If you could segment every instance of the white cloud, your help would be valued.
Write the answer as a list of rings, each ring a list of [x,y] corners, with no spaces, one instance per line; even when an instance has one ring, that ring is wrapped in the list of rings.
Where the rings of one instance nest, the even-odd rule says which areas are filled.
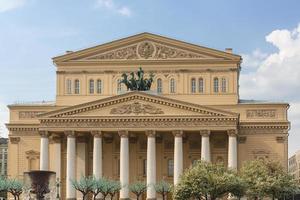
[[[253,96],[258,97],[267,97],[263,94],[267,94],[273,99],[294,99],[295,95],[300,101],[300,95],[298,95],[296,91],[300,91],[300,24],[296,29],[291,31],[285,30],[275,30],[266,36],[266,41],[278,48],[277,52],[269,54],[263,59],[260,61],[254,58],[251,54],[246,56],[246,58],[250,58],[243,66],[244,68],[248,68],[247,63],[254,63],[257,68],[254,72],[242,73],[241,78],[241,84],[242,88],[241,95],[245,97],[249,97]],[[255,90],[251,90],[254,84],[256,86]]]
[[[3,12],[9,11],[23,6],[26,2],[26,0],[0,0],[0,13]]]
[[[129,17],[132,13],[130,9],[126,6],[121,6],[117,4],[112,0],[96,0],[96,7],[100,8],[98,7],[104,8],[115,13],[117,13],[121,15]]]
[[[266,41],[275,46],[278,50],[274,53],[267,54],[260,52],[253,52],[252,54],[244,55],[245,61],[242,67],[247,69],[242,72],[240,80],[241,88],[241,98],[283,100],[286,102],[291,102],[291,106],[289,112],[289,118],[292,123],[292,128],[290,132],[290,153],[292,153],[298,149],[300,149],[300,144],[296,141],[300,141],[300,66],[300,24],[293,30],[275,30],[266,36]]]

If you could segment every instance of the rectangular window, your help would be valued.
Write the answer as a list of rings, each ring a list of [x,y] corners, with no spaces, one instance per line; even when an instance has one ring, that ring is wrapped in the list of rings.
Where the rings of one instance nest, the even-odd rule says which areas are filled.
[[[79,94],[80,92],[80,83],[78,79],[76,79],[75,82],[75,87],[74,92],[75,94]]]
[[[67,94],[71,94],[72,92],[72,81],[69,79],[67,79],[66,82],[66,86]]]
[[[169,159],[168,162],[168,176],[173,176],[174,172],[174,160],[173,159]]]
[[[195,93],[196,91],[196,81],[193,77],[193,79],[191,79],[191,93]]]
[[[89,82],[89,92],[90,94],[94,94],[94,81],[92,78]]]
[[[102,81],[101,80],[97,80],[97,93],[100,94],[102,93]]]
[[[204,91],[204,83],[203,78],[199,78],[198,83],[198,89],[199,93],[203,93]]]

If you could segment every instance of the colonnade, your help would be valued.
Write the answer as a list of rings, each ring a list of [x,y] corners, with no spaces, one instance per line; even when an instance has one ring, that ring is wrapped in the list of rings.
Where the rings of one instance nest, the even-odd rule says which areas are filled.
[[[156,194],[154,186],[156,182],[156,130],[146,130],[145,132],[147,136],[147,154],[146,181],[148,186],[146,195],[148,200],[152,200],[156,199]],[[129,169],[130,165],[129,160],[129,136],[127,130],[119,130],[118,133],[120,137],[120,181],[122,188],[120,191],[120,199],[124,200],[129,198]],[[76,136],[74,131],[65,131],[65,135],[67,136],[67,150],[66,183],[66,199],[76,199],[76,192],[72,185],[71,179],[72,180],[76,179]],[[174,140],[174,173],[173,180],[174,184],[178,184],[179,178],[183,171],[183,130],[173,130]],[[100,178],[102,175],[102,169],[103,165],[102,160],[102,135],[101,131],[91,131],[93,138],[93,174],[96,178]],[[236,128],[231,130],[227,130],[228,136],[228,167],[232,169],[237,169],[237,132]],[[49,136],[46,131],[41,133],[40,154],[40,170],[48,170],[49,164]],[[200,130],[201,140],[201,160],[209,162],[211,161],[210,142],[210,130]],[[61,166],[61,142],[56,142],[54,147],[55,159],[56,164],[55,165],[57,177],[61,179],[61,174],[60,170]]]

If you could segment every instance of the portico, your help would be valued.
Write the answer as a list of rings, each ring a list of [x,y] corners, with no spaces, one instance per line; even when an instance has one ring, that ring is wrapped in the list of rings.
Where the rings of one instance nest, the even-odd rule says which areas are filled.
[[[157,181],[167,178],[176,184],[186,165],[190,165],[196,160],[212,161],[211,135],[227,135],[228,147],[224,146],[223,151],[228,153],[228,162],[224,160],[216,161],[227,163],[229,168],[237,169],[237,136],[238,132],[236,124],[236,116],[232,113],[214,110],[193,105],[186,105],[185,109],[193,111],[186,115],[174,117],[169,115],[167,107],[180,107],[183,102],[175,102],[170,99],[161,99],[155,96],[144,93],[136,92],[130,92],[114,98],[109,102],[117,102],[115,105],[106,101],[102,101],[92,102],[88,105],[80,106],[75,109],[70,108],[66,110],[49,113],[41,116],[41,169],[47,169],[48,148],[49,140],[52,134],[59,135],[66,140],[66,195],[67,199],[72,199],[76,198],[76,190],[72,187],[71,180],[77,179],[78,167],[76,172],[76,160],[78,157],[76,147],[78,147],[78,136],[87,138],[86,141],[91,141],[92,154],[92,173],[95,177],[110,176],[114,173],[106,174],[103,170],[104,160],[107,160],[103,147],[109,143],[113,143],[113,148],[117,149],[115,156],[118,163],[116,163],[118,170],[117,177],[123,186],[120,192],[120,199],[126,199],[130,197],[128,186],[131,182],[136,181],[132,177],[145,180],[149,186],[147,190],[147,199],[156,199],[156,194],[154,186]],[[88,106],[99,107],[104,102],[109,105],[110,109],[109,116],[97,117],[93,116],[94,110],[79,115],[78,113],[84,109],[89,110]],[[139,164],[146,173],[139,177],[135,174],[131,174],[132,156],[142,155],[143,161]],[[173,172],[168,174],[157,174],[157,166],[161,170],[162,167],[172,167]],[[196,138],[199,148],[196,153],[192,148],[192,144]],[[170,163],[165,166],[158,164],[167,156]],[[127,109],[126,115],[121,112],[130,104],[132,108]],[[143,142],[147,144],[144,153],[141,146]],[[118,102],[124,101],[127,99],[126,103],[120,106]],[[70,113],[77,113],[76,116],[71,117]],[[56,159],[57,165],[63,161]],[[156,105],[151,103],[157,99]],[[118,113],[116,117],[112,117],[114,113]],[[128,113],[133,110],[135,114]],[[188,163],[188,157],[192,162]],[[158,105],[163,105],[163,107],[158,107]],[[165,154],[163,156],[159,155],[161,153]]]

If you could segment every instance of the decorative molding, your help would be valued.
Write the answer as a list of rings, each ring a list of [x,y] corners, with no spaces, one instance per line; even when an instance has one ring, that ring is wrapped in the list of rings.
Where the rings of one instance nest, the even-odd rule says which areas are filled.
[[[147,137],[155,137],[156,133],[156,131],[154,130],[146,130],[145,133]]]
[[[200,135],[204,137],[208,137],[210,134],[210,130],[200,130]]]
[[[237,136],[237,131],[238,133],[237,129],[231,129],[227,130],[227,132],[228,136],[235,137]]]
[[[236,127],[237,123],[237,119],[233,118],[216,118],[194,117],[180,117],[176,116],[172,117],[168,117],[157,118],[139,117],[113,118],[98,118],[88,119],[84,118],[78,119],[71,118],[63,119],[45,119],[41,120],[41,127],[49,129],[65,128],[70,128],[74,129],[79,128],[89,128],[87,129],[96,128],[117,128],[119,129],[128,128],[132,129],[137,128],[164,128],[173,129],[178,127],[179,129],[186,128],[194,128],[205,127],[205,128],[209,127],[210,129],[219,128],[222,126],[226,129]]]
[[[275,118],[276,116],[276,110],[274,109],[254,109],[256,110],[252,109],[254,110],[247,110],[246,113],[246,117],[249,118]]]
[[[128,131],[126,130],[119,130],[118,133],[121,138],[123,137],[124,138],[128,138]]]
[[[86,60],[142,60],[153,59],[157,60],[180,59],[197,59],[210,58],[210,57],[196,53],[186,50],[180,49],[163,44],[158,43],[147,40],[145,41],[117,49],[86,58]]]
[[[9,137],[10,142],[13,144],[18,144],[20,141],[20,137]]]
[[[40,157],[40,152],[34,150],[30,150],[25,152],[26,156],[26,158],[30,160],[33,159],[39,159]]]
[[[75,131],[71,130],[65,130],[64,133],[68,138],[75,138],[76,136]]]
[[[37,118],[37,114],[38,115],[46,112],[44,111],[19,111],[19,119],[32,119]]]
[[[133,114],[137,115],[142,114],[164,114],[164,113],[161,109],[149,104],[143,104],[139,102],[134,102],[134,103],[123,105],[116,108],[111,109],[110,114]]]
[[[258,150],[253,150],[252,153],[254,157],[254,159],[268,159],[269,157],[270,151],[269,151],[262,149],[256,149]]]
[[[50,134],[49,133],[48,131],[44,130],[40,130],[39,133],[42,138],[48,138]]]
[[[183,135],[183,131],[181,130],[173,130],[172,132],[175,138],[176,137],[182,137]]]
[[[92,130],[91,133],[92,136],[96,138],[100,138],[104,135],[103,134],[101,131],[97,130]]]

